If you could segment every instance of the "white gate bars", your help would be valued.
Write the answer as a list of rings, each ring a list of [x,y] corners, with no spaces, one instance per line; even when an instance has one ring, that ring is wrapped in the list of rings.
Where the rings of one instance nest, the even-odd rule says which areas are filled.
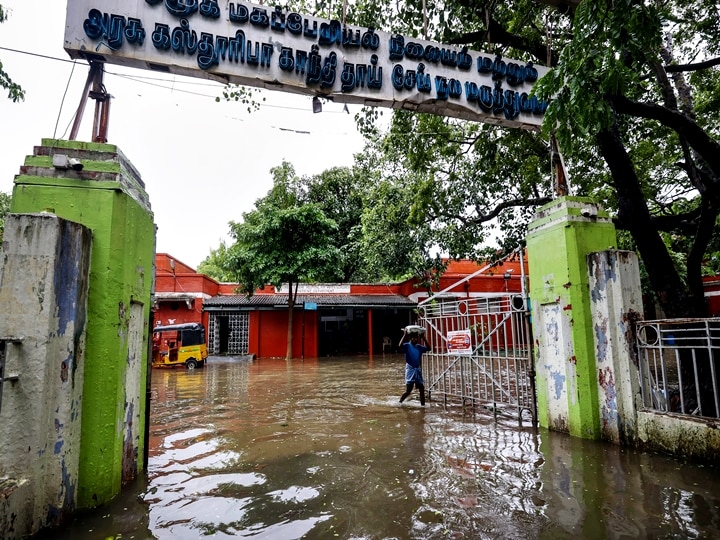
[[[703,319],[668,319],[638,322],[636,328],[641,392],[644,406],[649,409],[665,412],[720,419],[720,318]]]
[[[529,413],[533,423],[536,423],[536,414],[532,344],[527,303],[521,294],[506,294],[492,296],[463,298],[435,296],[419,306],[420,323],[425,327],[431,350],[425,354],[424,370],[429,397],[440,394],[447,404],[447,399],[459,399],[462,404],[486,404],[496,413],[505,409],[514,409],[520,422],[525,411]]]

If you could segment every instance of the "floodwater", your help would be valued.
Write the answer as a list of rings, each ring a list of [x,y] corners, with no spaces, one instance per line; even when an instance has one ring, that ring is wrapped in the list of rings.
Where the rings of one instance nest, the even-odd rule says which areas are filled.
[[[538,430],[509,416],[494,417],[486,408],[464,409],[432,401],[421,408],[416,392],[402,405],[397,401],[404,388],[402,356],[292,360],[212,358],[204,370],[153,370],[149,474],[124,490],[120,498],[47,537],[57,539],[191,539],[236,537],[258,539],[415,539],[720,538],[720,469]]]

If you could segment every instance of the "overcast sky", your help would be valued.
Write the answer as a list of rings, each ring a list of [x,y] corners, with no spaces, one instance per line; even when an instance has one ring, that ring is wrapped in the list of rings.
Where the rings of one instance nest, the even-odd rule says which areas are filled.
[[[140,172],[149,196],[157,229],[157,251],[168,253],[194,268],[223,240],[228,241],[228,221],[240,221],[242,213],[252,209],[257,198],[264,196],[272,184],[270,169],[287,159],[300,175],[316,174],[333,166],[352,165],[353,155],[364,147],[353,120],[358,107],[350,105],[348,115],[341,104],[325,103],[322,114],[313,114],[310,97],[266,91],[258,95],[267,99],[258,112],[247,113],[245,105],[215,101],[223,86],[201,78],[165,77],[155,72],[125,68],[107,64],[104,82],[107,91],[112,95],[108,142],[117,145]],[[0,0],[0,4],[9,12],[9,19],[0,25],[0,59],[6,72],[27,92],[24,102],[12,103],[3,93],[0,97],[0,191],[11,192],[19,168],[43,138],[67,138],[88,72],[87,62],[72,63],[63,48],[66,0]],[[95,102],[89,99],[78,140],[90,141]]]

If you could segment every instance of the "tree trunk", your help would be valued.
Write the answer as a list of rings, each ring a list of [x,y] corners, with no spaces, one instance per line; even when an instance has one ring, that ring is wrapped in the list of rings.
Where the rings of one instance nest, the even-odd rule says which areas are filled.
[[[632,235],[660,304],[667,318],[677,318],[706,317],[701,291],[690,292],[679,276],[667,249],[658,232],[651,224],[651,217],[634,167],[625,149],[616,126],[610,129],[601,131],[596,137],[601,152],[611,171],[618,198],[619,219]],[[703,351],[699,352],[700,359],[696,363],[690,349],[679,349],[681,374],[684,382],[682,391],[688,396],[698,396],[703,406],[703,414],[712,416],[716,413],[714,405],[713,378],[709,361],[703,361]],[[700,225],[695,241],[696,246],[708,244],[708,223]],[[699,262],[691,259],[687,272],[696,271],[699,279]],[[692,337],[702,338],[701,331],[696,337],[692,332],[685,335],[686,340]],[[708,209],[702,208],[709,217],[704,221],[710,221],[713,215]],[[715,382],[720,384],[720,373],[716,373]],[[688,275],[688,282],[693,283],[692,277]],[[697,403],[689,406],[692,410]],[[694,261],[695,269],[690,267]]]
[[[657,230],[651,226],[651,217],[633,163],[624,146],[616,125],[611,128],[600,131],[596,139],[601,152],[610,169],[618,199],[618,217],[623,226],[631,233],[644,264],[654,291],[667,317],[679,318],[705,315],[697,312],[697,304],[692,301],[685,285],[676,270],[667,248]]]

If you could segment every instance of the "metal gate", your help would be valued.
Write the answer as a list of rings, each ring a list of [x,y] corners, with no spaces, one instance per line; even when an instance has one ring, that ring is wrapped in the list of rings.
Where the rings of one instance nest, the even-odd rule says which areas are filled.
[[[426,386],[430,398],[441,396],[445,401],[458,400],[463,404],[486,406],[494,412],[513,412],[521,423],[525,412],[536,423],[536,410],[532,343],[527,302],[523,294],[507,294],[487,297],[449,298],[434,296],[419,305],[420,324],[425,327],[431,350],[424,355]]]
[[[226,353],[232,355],[245,355],[248,353],[249,341],[249,317],[247,313],[239,313],[219,314],[211,313],[209,320],[208,350],[209,354],[214,355]]]

